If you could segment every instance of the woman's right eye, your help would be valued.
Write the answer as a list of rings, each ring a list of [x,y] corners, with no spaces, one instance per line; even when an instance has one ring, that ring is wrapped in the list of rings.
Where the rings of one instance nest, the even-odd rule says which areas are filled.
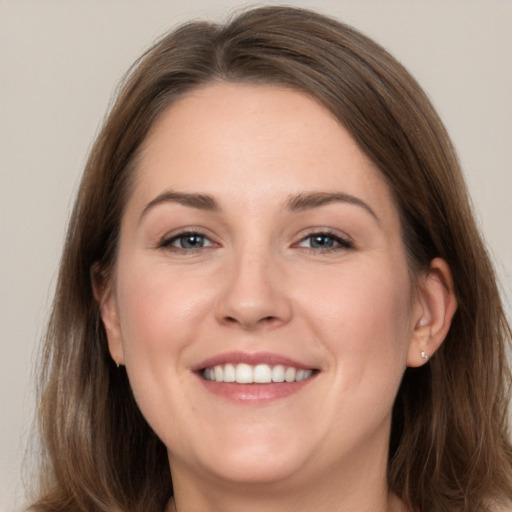
[[[160,245],[163,248],[174,250],[196,250],[215,245],[210,239],[201,233],[191,232],[183,232],[162,241]]]

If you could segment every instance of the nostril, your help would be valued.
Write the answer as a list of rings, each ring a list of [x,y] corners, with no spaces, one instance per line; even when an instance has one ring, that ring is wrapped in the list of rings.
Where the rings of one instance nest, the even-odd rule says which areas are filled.
[[[249,320],[246,318],[238,318],[234,316],[225,316],[223,321],[227,324],[236,325],[240,325],[249,329],[251,325],[255,328],[259,325],[270,325],[279,321],[279,318],[276,316],[269,316],[265,316],[257,319],[254,318]]]

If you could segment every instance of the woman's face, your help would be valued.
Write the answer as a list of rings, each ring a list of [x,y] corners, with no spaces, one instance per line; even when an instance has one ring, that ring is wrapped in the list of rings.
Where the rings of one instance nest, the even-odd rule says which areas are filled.
[[[102,308],[112,357],[125,365],[137,403],[150,425],[167,446],[172,470],[182,478],[207,478],[235,482],[310,482],[313,478],[385,467],[393,401],[412,349],[410,343],[422,309],[413,294],[401,237],[398,213],[386,183],[344,128],[321,106],[304,94],[275,87],[219,83],[196,91],[172,105],[154,126],[143,147],[134,185],[122,221],[117,266],[112,287]]]

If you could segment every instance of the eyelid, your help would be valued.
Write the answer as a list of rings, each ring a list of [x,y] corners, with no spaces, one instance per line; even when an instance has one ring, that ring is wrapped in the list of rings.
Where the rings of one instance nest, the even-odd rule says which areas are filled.
[[[174,250],[178,252],[187,252],[189,253],[222,246],[216,240],[214,235],[204,228],[193,226],[188,226],[168,232],[157,241],[156,248],[160,249]],[[298,236],[298,240],[292,244],[292,247],[304,249],[316,253],[355,249],[355,245],[353,239],[345,233],[329,228],[316,227],[304,230]],[[208,245],[202,247],[192,248],[184,248],[173,245],[179,238],[193,235],[200,236],[208,241]],[[318,248],[301,246],[301,244],[314,236],[323,236],[331,238],[335,241],[335,247]]]
[[[306,233],[301,234],[299,241],[293,244],[295,247],[299,247],[316,252],[326,252],[342,250],[348,250],[355,249],[355,244],[351,237],[344,233],[340,233],[339,231],[328,228],[312,228]],[[300,244],[315,236],[323,236],[333,238],[337,244],[336,246],[327,248],[317,248],[300,246]]]
[[[193,252],[220,246],[220,244],[214,240],[214,238],[206,229],[192,226],[184,228],[180,228],[167,233],[161,237],[156,245],[156,249],[161,249],[174,250],[178,252]],[[193,235],[202,237],[210,242],[207,246],[195,248],[182,248],[172,244],[182,237],[193,236]]]

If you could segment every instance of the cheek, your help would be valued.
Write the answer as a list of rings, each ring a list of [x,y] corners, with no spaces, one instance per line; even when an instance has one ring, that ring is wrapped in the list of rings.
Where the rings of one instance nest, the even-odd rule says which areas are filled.
[[[411,288],[406,265],[395,264],[391,261],[378,265],[358,261],[357,265],[348,265],[338,272],[317,276],[307,284],[310,291],[302,305],[305,317],[316,334],[316,338],[322,342],[331,355],[331,364],[336,367],[343,387],[356,387],[363,383],[382,387],[388,381],[393,389],[397,387],[406,366],[407,350],[410,337],[410,306]]]
[[[189,346],[194,345],[194,341],[204,336],[204,317],[211,309],[211,296],[197,291],[203,289],[205,276],[198,273],[184,273],[170,270],[168,264],[125,259],[118,269],[117,279],[119,286],[117,292],[126,368],[135,399],[142,413],[152,427],[170,445],[176,445],[174,440],[186,435],[181,426],[193,424],[193,400],[184,400],[184,393],[176,393],[175,389],[187,389],[183,382],[187,377],[188,369],[183,366],[183,355]],[[168,413],[180,410],[178,415]]]
[[[183,272],[171,271],[166,264],[152,262],[146,265],[139,263],[132,264],[128,263],[118,271],[118,282],[123,284],[117,290],[119,310],[125,353],[129,363],[130,356],[139,356],[144,352],[145,358],[154,359],[154,365],[163,360],[161,356],[165,353],[175,355],[195,337],[197,336],[202,324],[201,319],[211,308],[211,298],[206,290],[213,288],[205,286],[205,277],[199,272],[186,274],[186,280]],[[144,362],[140,359],[137,364]]]

